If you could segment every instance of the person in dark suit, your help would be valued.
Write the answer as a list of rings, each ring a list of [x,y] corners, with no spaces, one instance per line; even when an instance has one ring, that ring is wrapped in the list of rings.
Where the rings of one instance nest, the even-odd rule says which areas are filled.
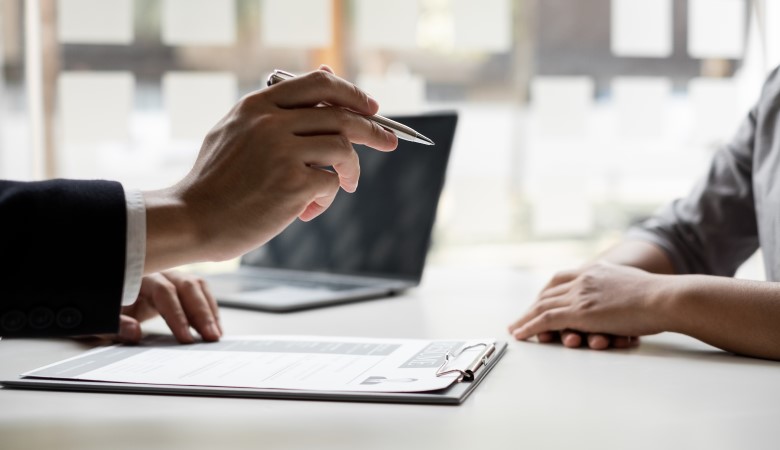
[[[135,342],[141,338],[139,322],[161,314],[179,342],[192,342],[191,326],[206,340],[218,340],[222,333],[216,303],[201,279],[166,270],[186,263],[227,260],[264,244],[297,218],[308,222],[328,208],[340,188],[352,193],[357,187],[360,169],[352,143],[364,144],[387,152],[397,146],[396,136],[363,117],[379,110],[376,101],[323,66],[318,70],[244,97],[207,135],[193,167],[181,181],[165,189],[143,192],[126,189],[117,182],[101,180],[54,180],[35,182],[0,181],[0,321],[0,336],[53,336],[116,333],[122,341]]]

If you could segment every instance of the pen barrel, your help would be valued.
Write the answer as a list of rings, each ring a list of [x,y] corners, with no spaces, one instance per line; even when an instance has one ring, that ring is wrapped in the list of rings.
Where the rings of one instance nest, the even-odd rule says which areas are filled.
[[[402,139],[410,140],[416,142],[423,142],[419,140],[419,134],[414,129],[380,115],[378,114],[371,116],[363,116],[376,123],[398,137]],[[269,87],[284,81],[295,77],[295,75],[285,71],[277,69],[269,75],[266,83]],[[331,106],[326,102],[322,102],[323,105]]]
[[[407,136],[413,138],[417,137],[417,132],[413,129],[402,124],[387,118],[378,114],[372,116],[368,116],[368,119],[378,124],[384,128],[396,134],[402,133]]]

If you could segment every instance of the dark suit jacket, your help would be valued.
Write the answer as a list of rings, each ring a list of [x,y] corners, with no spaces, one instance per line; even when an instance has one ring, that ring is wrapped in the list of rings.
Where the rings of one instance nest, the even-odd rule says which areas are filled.
[[[51,180],[40,182],[20,182],[0,181],[0,336],[57,336],[117,332],[125,267],[126,237],[126,206],[123,188],[119,183],[108,181]]]

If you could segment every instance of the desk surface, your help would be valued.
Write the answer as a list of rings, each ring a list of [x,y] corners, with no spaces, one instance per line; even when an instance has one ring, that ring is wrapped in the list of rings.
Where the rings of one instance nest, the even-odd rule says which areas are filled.
[[[680,448],[778,448],[780,415],[780,363],[733,356],[683,336],[666,334],[646,338],[638,349],[602,352],[564,349],[555,345],[511,342],[506,355],[475,393],[462,406],[405,405],[28,391],[0,389],[0,448],[5,449],[80,449],[157,448],[193,450],[203,448],[412,449],[496,448],[508,446],[531,449]],[[505,269],[435,269],[429,270],[422,286],[405,296],[283,315],[222,308],[223,324],[229,334],[306,334],[437,338],[494,336],[507,339],[506,325],[526,307],[545,279]],[[0,340],[0,378],[9,379],[25,371],[80,353],[90,347],[87,343],[68,340]],[[158,320],[146,328],[164,332],[164,325]]]

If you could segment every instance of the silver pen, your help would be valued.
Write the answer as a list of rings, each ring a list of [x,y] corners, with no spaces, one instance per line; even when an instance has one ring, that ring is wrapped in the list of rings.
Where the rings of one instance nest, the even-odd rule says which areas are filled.
[[[420,133],[409,127],[380,115],[377,114],[372,116],[366,116],[367,119],[376,123],[394,134],[400,139],[406,140],[412,142],[428,145],[435,145],[433,141]],[[269,76],[267,80],[267,85],[271,86],[278,83],[295,77],[296,76],[283,70],[275,69]]]

